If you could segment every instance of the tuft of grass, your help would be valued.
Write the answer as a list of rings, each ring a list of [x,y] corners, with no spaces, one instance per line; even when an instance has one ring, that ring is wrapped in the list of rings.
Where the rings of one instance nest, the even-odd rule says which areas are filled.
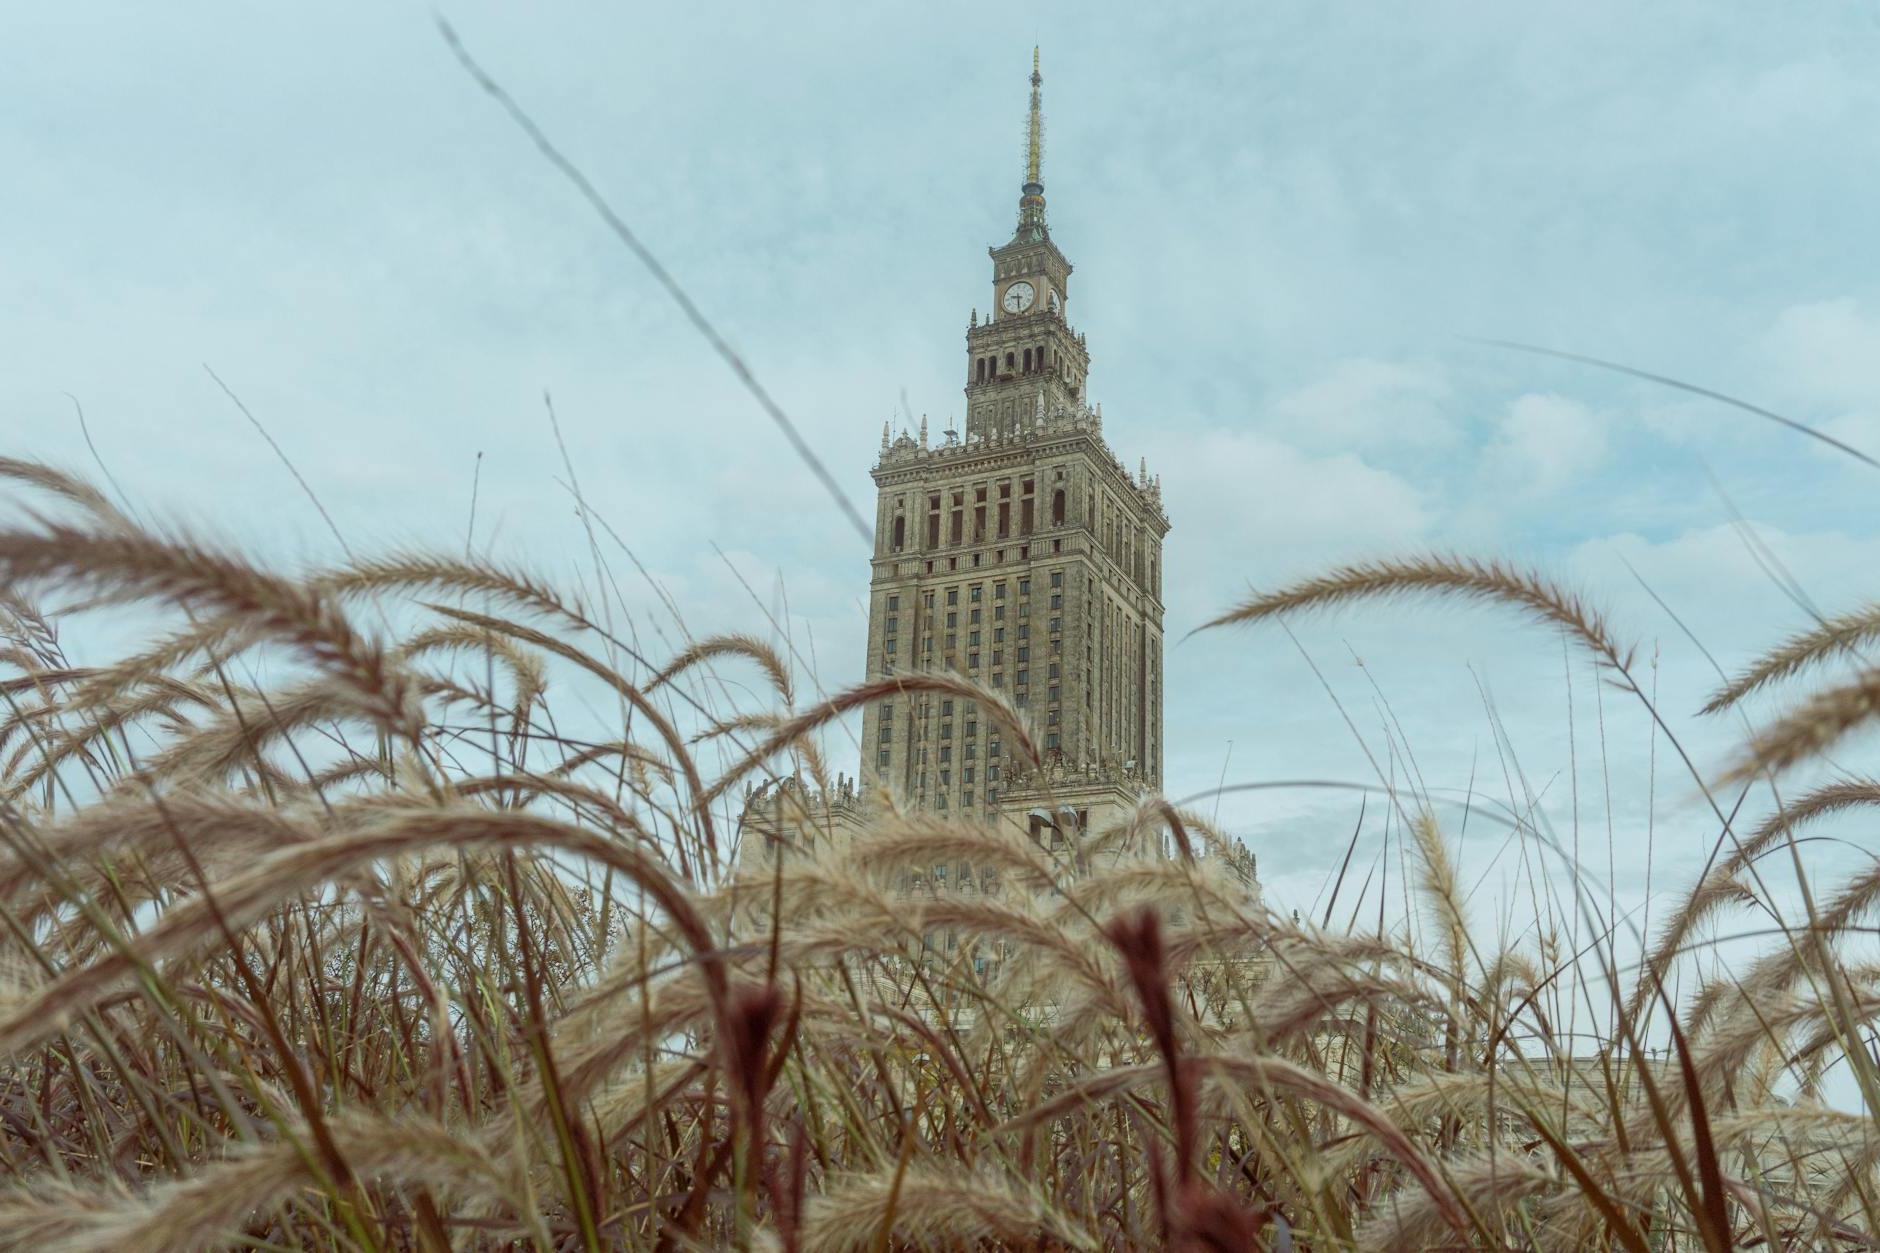
[[[645,658],[548,582],[483,561],[407,552],[296,574],[130,520],[80,479],[30,462],[0,461],[30,509],[0,540],[0,1246],[63,1249],[882,1249],[1862,1248],[1880,1243],[1880,1126],[1818,1098],[1824,1073],[1844,1066],[1880,1108],[1871,1049],[1880,970],[1843,956],[1880,904],[1880,872],[1824,886],[1752,963],[1671,994],[1693,937],[1744,909],[1782,918],[1761,863],[1806,822],[1880,800],[1874,782],[1848,778],[1781,805],[1688,887],[1639,970],[1622,970],[1603,923],[1580,953],[1544,922],[1516,946],[1474,932],[1444,834],[1419,797],[1392,797],[1417,860],[1410,925],[1314,926],[1263,906],[1206,820],[1157,796],[1070,846],[831,789],[813,736],[848,710],[914,690],[974,702],[1020,762],[1037,760],[1027,713],[959,676],[916,672],[799,703],[786,658],[749,635],[686,642],[667,660]],[[1639,701],[1628,650],[1593,606],[1541,576],[1499,563],[1426,557],[1354,566],[1246,601],[1216,626],[1422,595],[1509,607],[1579,640]],[[1753,779],[1806,760],[1872,715],[1869,676],[1822,693],[1754,739],[1730,778]],[[130,656],[67,657],[65,625],[128,607],[156,625]],[[1732,700],[1866,638],[1862,626],[1785,646],[1726,689]],[[1612,988],[1611,1014],[1571,1017],[1587,968]],[[1562,899],[1597,923],[1598,904],[1565,882]]]

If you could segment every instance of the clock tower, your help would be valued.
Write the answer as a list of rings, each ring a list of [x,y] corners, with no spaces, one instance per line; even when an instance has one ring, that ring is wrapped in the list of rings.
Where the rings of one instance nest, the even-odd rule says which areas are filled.
[[[967,435],[982,438],[1014,434],[1026,420],[1081,401],[1089,357],[1082,340],[1066,319],[1072,266],[1048,235],[1041,173],[1042,148],[1041,75],[1035,48],[1028,120],[1026,176],[1021,189],[1019,222],[1012,240],[988,251],[993,265],[993,302],[986,322],[974,321],[968,332]]]
[[[965,423],[931,444],[924,419],[918,433],[885,429],[873,476],[879,489],[866,672],[870,680],[921,670],[955,672],[1008,697],[1033,727],[1045,760],[1037,769],[1017,759],[975,703],[908,691],[869,704],[864,713],[862,778],[913,809],[956,812],[1061,831],[1066,811],[1080,829],[1127,812],[1163,779],[1161,545],[1169,528],[1158,479],[1125,466],[1105,440],[1101,410],[1087,402],[1087,347],[1068,319],[1072,266],[1049,235],[1042,178],[1041,76],[1035,49],[1018,220],[1010,241],[990,249],[994,298],[987,317],[973,311],[966,333]]]

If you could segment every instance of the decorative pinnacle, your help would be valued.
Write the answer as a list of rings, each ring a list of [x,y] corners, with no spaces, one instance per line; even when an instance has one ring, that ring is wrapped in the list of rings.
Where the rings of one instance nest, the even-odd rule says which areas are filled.
[[[1042,239],[1046,230],[1044,210],[1045,204],[1041,174],[1043,131],[1041,100],[1042,75],[1040,70],[1039,49],[1035,44],[1034,50],[1027,132],[1026,172],[1020,202],[1019,234]]]

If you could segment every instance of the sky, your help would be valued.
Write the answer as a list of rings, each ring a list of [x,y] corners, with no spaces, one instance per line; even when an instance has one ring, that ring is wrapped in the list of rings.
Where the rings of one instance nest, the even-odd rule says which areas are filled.
[[[579,166],[748,363],[865,516],[881,427],[959,415],[967,317],[989,299],[987,247],[1009,238],[1016,211],[1031,44],[1043,45],[1046,192],[1054,238],[1077,267],[1069,313],[1091,348],[1090,394],[1125,465],[1146,456],[1174,523],[1166,546],[1168,793],[1186,799],[1226,782],[1421,780],[1433,794],[1484,797],[1471,823],[1446,813],[1479,925],[1516,937],[1534,920],[1517,866],[1536,852],[1480,816],[1494,803],[1528,805],[1630,919],[1695,875],[1717,834],[1695,782],[1640,708],[1555,633],[1498,608],[1400,601],[1247,630],[1188,633],[1246,595],[1345,561],[1436,550],[1502,558],[1543,571],[1607,609],[1699,774],[1714,778],[1744,725],[1695,715],[1716,677],[1809,620],[1768,573],[1772,557],[1825,613],[1866,604],[1880,569],[1879,471],[1756,417],[1658,384],[1484,343],[1505,339],[1613,360],[1744,398],[1880,455],[1880,286],[1872,214],[1880,189],[1880,6],[1669,3],[1387,4],[510,5],[446,1],[435,11]],[[780,629],[823,691],[861,679],[868,552],[826,492],[669,296],[454,62],[424,5],[75,4],[10,6],[0,19],[0,451],[91,471],[74,397],[106,468],[138,508],[290,564],[332,561],[339,543],[275,452],[207,371],[241,398],[358,552],[465,545],[577,588],[591,573],[569,476],[698,632]],[[1351,792],[1271,787],[1200,802],[1256,854],[1273,903],[1317,913],[1359,814]],[[1377,805],[1361,830],[1352,872],[1402,874]],[[622,576],[650,652],[679,646],[647,585]],[[1856,823],[1810,854],[1843,870],[1874,843]],[[1838,762],[1862,770],[1874,741],[1859,741]]]

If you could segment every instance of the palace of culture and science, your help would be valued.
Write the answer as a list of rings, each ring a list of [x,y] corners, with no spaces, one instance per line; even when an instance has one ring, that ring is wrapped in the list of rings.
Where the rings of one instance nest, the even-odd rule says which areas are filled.
[[[1034,49],[1024,171],[1015,234],[990,252],[991,301],[985,317],[974,310],[965,333],[965,431],[884,431],[873,476],[878,488],[866,661],[869,682],[920,671],[953,673],[1007,695],[1032,726],[1043,764],[1026,769],[972,702],[913,690],[873,702],[864,711],[860,787],[844,786],[816,807],[838,826],[860,825],[860,811],[885,789],[900,808],[1028,825],[1033,835],[1100,828],[1134,811],[1143,796],[1160,790],[1164,770],[1162,545],[1170,527],[1157,481],[1142,464],[1132,473],[1106,442],[1101,408],[1088,401],[1089,348],[1071,319],[1073,266],[1050,235],[1042,179],[1041,75]],[[768,809],[765,788],[746,811],[747,823]]]

